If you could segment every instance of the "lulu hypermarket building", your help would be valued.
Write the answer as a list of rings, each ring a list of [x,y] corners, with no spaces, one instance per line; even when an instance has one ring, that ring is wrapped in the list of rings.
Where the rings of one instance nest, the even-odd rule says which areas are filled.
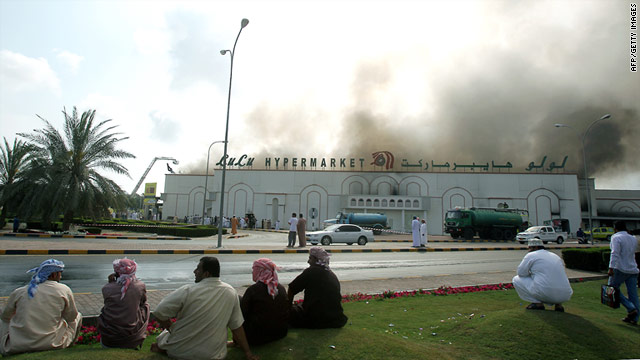
[[[498,163],[494,161],[483,163],[436,162],[426,159],[396,159],[391,152],[381,151],[363,157],[329,158],[267,157],[258,159],[245,155],[227,158],[223,216],[243,216],[252,212],[261,225],[261,220],[270,220],[272,225],[279,219],[285,226],[292,213],[304,213],[309,231],[323,227],[322,221],[335,217],[338,212],[378,213],[387,214],[390,230],[408,231],[413,216],[427,219],[429,233],[435,235],[444,234],[443,223],[447,210],[459,207],[485,207],[496,208],[505,205],[512,209],[524,209],[528,211],[530,225],[541,225],[545,220],[568,219],[572,233],[582,225],[582,219],[587,219],[585,191],[579,191],[580,183],[576,174],[564,171],[568,157],[558,159],[540,158],[525,164]],[[166,174],[164,191],[161,195],[163,218],[201,216],[204,208],[205,216],[219,216],[222,162],[221,158],[207,178],[203,174]],[[615,219],[625,219],[637,225],[640,218],[640,191],[607,190],[607,199],[598,199],[598,191],[592,190],[594,226],[607,225]],[[607,206],[606,216],[598,216],[598,206]]]

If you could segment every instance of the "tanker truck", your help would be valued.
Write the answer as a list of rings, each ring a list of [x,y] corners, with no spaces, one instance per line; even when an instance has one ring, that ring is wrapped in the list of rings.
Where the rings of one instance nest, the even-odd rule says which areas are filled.
[[[445,227],[445,232],[450,234],[455,239],[462,237],[467,240],[472,240],[476,234],[483,239],[506,240],[514,240],[516,234],[528,226],[528,210],[512,209],[478,208],[472,207],[467,209],[457,209],[450,210],[446,213],[444,225]]]
[[[334,224],[353,224],[372,229],[375,235],[379,235],[382,229],[387,228],[387,216],[383,214],[373,213],[347,213],[339,212],[334,219],[325,220],[324,223],[325,227]]]

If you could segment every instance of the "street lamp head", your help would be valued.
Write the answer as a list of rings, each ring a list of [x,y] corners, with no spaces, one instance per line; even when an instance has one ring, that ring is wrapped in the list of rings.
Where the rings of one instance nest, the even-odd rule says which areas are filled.
[[[220,54],[222,55],[226,55],[227,51],[228,52],[230,53],[232,51],[228,50],[220,50]]]
[[[245,18],[244,17],[241,21],[241,28],[243,28],[247,26],[249,22],[249,20]]]
[[[611,116],[610,114],[606,114],[604,115],[599,119],[602,120],[607,119],[611,117]]]

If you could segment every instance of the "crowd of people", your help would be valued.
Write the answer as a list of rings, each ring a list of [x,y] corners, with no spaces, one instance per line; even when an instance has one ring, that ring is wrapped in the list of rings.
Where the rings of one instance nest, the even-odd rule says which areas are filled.
[[[163,329],[151,346],[151,351],[165,354],[176,359],[211,359],[225,358],[228,346],[237,346],[243,350],[247,359],[257,359],[249,347],[264,344],[286,337],[289,328],[340,328],[346,324],[347,318],[342,307],[339,281],[330,268],[330,254],[320,247],[311,247],[309,251],[308,267],[285,288],[278,280],[278,268],[272,260],[264,258],[254,261],[252,268],[253,283],[241,297],[232,286],[220,280],[220,263],[216,257],[202,256],[194,272],[196,282],[181,287],[167,295],[158,305],[152,315]],[[65,263],[50,258],[29,272],[34,273],[30,283],[13,291],[1,315],[0,340],[0,354],[5,355],[71,347],[80,333],[82,315],[78,312],[71,289],[60,282]],[[113,272],[102,289],[104,305],[99,316],[97,326],[102,347],[140,349],[147,335],[146,330],[151,315],[144,283],[136,277],[137,263],[133,260],[124,258],[113,261]],[[304,291],[303,304],[293,302],[295,295]],[[227,341],[228,328],[232,334],[232,341]]]

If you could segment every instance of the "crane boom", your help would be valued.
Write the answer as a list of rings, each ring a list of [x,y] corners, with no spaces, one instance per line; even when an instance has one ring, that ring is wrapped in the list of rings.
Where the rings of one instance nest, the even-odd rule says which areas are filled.
[[[180,163],[175,158],[169,157],[155,157],[151,162],[150,164],[138,182],[133,190],[132,189],[131,195],[135,194],[138,189],[146,177],[153,166],[157,160],[171,160],[174,165],[178,165]]]

